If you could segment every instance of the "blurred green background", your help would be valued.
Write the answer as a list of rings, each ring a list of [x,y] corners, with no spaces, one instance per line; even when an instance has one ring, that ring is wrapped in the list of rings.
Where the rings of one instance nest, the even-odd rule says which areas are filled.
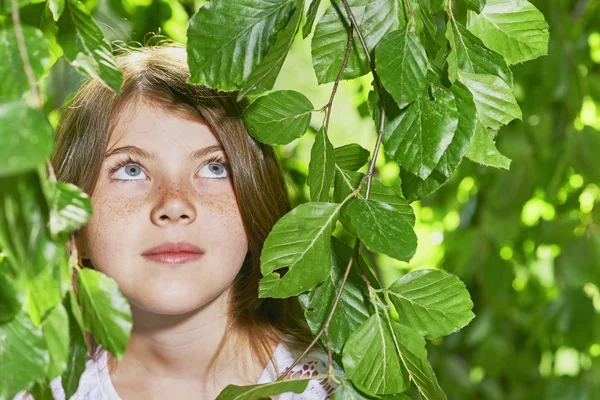
[[[428,345],[429,356],[441,385],[449,399],[600,399],[600,6],[599,0],[532,0],[550,24],[549,55],[514,67],[515,94],[523,111],[523,118],[502,129],[497,138],[498,149],[513,160],[509,171],[482,167],[465,159],[450,181],[427,199],[412,204],[417,216],[418,252],[409,264],[379,255],[368,255],[367,260],[379,270],[385,286],[410,270],[439,267],[459,276],[466,283],[474,302],[476,319],[461,331]],[[188,20],[205,1],[139,0],[93,0],[85,2],[109,41],[145,43],[152,34],[159,34],[184,43]],[[334,147],[355,142],[372,151],[377,133],[366,104],[372,78],[367,76],[351,81],[342,81],[334,103],[329,135]],[[303,41],[299,33],[274,89],[292,89],[302,92],[319,108],[327,103],[333,84],[318,86],[311,64],[310,38]],[[309,199],[306,181],[310,151],[316,130],[321,126],[323,114],[315,113],[311,125],[313,131],[288,145],[277,148],[285,171],[294,206]],[[46,110],[56,125],[60,107],[73,93],[82,78],[62,58],[53,68],[43,90]],[[398,166],[380,152],[376,177],[401,192]],[[339,228],[335,234],[343,239],[345,233]],[[443,19],[437,23],[443,29]]]

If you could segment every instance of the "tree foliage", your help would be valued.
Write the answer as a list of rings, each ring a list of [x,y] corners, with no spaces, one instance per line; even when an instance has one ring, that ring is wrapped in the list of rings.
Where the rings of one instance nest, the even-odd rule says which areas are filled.
[[[47,169],[57,105],[47,84],[64,65],[119,92],[122,81],[108,38],[98,22],[111,14],[116,34],[124,30],[121,19],[131,19],[133,40],[161,26],[168,35],[187,44],[191,81],[253,99],[243,116],[248,131],[256,140],[276,146],[304,139],[312,131],[309,163],[295,172],[296,182],[309,188],[295,198],[296,208],[279,220],[266,240],[261,259],[260,297],[299,297],[308,323],[318,341],[343,366],[346,376],[329,376],[339,384],[334,398],[576,398],[597,393],[598,322],[600,246],[597,221],[600,174],[595,158],[600,152],[600,123],[594,109],[600,102],[600,33],[593,32],[600,8],[587,1],[463,0],[335,0],[331,1],[273,0],[149,1],[1,0],[0,15],[0,145],[0,398],[9,398],[23,389],[48,394],[50,380],[61,375],[67,396],[75,392],[85,365],[84,329],[116,357],[121,358],[132,327],[129,307],[114,281],[97,271],[81,270],[64,246],[72,231],[84,225],[92,213],[91,200],[75,186],[57,182]],[[372,120],[373,150],[349,141],[334,148],[329,124],[341,81],[370,82],[370,90],[358,111]],[[309,39],[313,73],[319,84],[333,84],[328,103],[315,107],[308,93],[274,87],[292,46]],[[302,392],[307,381],[283,379],[273,384],[227,387],[219,398],[255,399],[287,391]],[[419,264],[423,226],[443,225],[443,258]],[[559,376],[563,354],[576,354],[580,363],[570,377]],[[389,264],[408,267],[407,273],[389,273]],[[323,113],[322,126],[311,126],[314,114]],[[81,289],[75,297],[71,284],[74,274]],[[377,157],[394,176],[384,174]],[[283,166],[294,172],[289,160]]]

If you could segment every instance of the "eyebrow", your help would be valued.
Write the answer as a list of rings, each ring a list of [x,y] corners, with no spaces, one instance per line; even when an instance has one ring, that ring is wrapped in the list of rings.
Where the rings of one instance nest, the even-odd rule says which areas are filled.
[[[105,155],[105,159],[115,155],[122,154],[130,154],[135,155],[139,157],[154,160],[158,160],[158,155],[154,152],[150,152],[136,146],[124,146],[112,150]],[[216,144],[195,151],[191,153],[188,157],[188,159],[195,159],[204,157],[215,152],[225,152],[220,144]]]

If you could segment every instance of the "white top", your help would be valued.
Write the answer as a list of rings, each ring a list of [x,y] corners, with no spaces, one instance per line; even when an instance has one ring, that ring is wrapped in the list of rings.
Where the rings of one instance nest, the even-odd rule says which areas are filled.
[[[111,381],[107,365],[108,352],[99,345],[99,356],[94,358],[88,357],[85,370],[81,377],[77,392],[69,400],[121,400]],[[328,371],[328,357],[322,350],[313,348],[293,369],[288,376],[292,379],[308,378],[319,375],[326,375]],[[299,394],[288,392],[282,394],[277,397],[278,400],[314,400],[329,399],[331,395],[337,386],[333,381],[328,382],[324,379],[319,380],[313,379],[309,383],[305,391]],[[301,353],[290,350],[281,342],[275,349],[273,356],[280,373],[290,366]],[[278,374],[270,360],[256,384],[272,382],[276,380]],[[51,389],[56,400],[66,400],[60,376],[51,381]],[[33,396],[23,397],[25,392],[21,391],[12,400],[33,400]],[[344,376],[343,372],[334,361],[334,369]]]

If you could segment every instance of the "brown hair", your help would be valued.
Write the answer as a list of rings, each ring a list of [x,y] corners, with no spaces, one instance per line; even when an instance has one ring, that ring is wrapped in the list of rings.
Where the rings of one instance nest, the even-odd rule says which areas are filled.
[[[75,184],[91,196],[95,188],[110,136],[121,113],[127,105],[143,100],[150,105],[176,114],[181,117],[201,121],[209,126],[227,154],[230,161],[230,173],[248,240],[249,252],[233,285],[229,314],[230,324],[246,334],[254,352],[264,364],[273,357],[270,344],[281,342],[290,347],[300,348],[310,343],[311,335],[296,297],[284,299],[258,299],[258,284],[261,277],[260,256],[264,241],[278,219],[291,209],[284,177],[272,147],[257,141],[249,135],[240,117],[248,101],[236,102],[237,92],[225,92],[198,85],[187,83],[189,73],[185,48],[180,44],[169,42],[137,48],[126,47],[116,60],[123,72],[123,84],[118,95],[97,80],[90,78],[86,79],[69,104],[64,106],[56,134],[52,163],[58,180]],[[94,356],[98,346],[88,333],[86,339]],[[94,267],[87,263],[81,263],[82,267]],[[225,342],[225,337],[219,348],[219,353]]]

